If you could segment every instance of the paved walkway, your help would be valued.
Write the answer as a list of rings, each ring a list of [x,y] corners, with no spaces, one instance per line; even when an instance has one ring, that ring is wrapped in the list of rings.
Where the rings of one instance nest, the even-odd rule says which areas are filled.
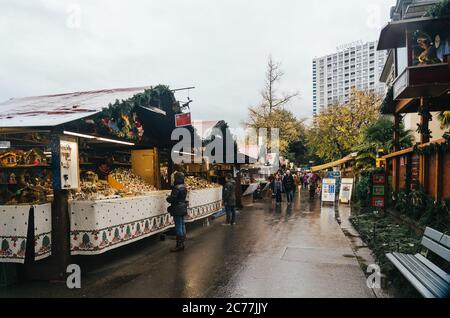
[[[216,219],[208,226],[194,225],[188,226],[187,251],[177,254],[167,252],[175,242],[169,239],[161,243],[156,236],[97,257],[77,257],[72,261],[81,265],[84,274],[81,290],[68,290],[63,283],[26,283],[6,289],[0,289],[0,297],[51,297],[55,296],[64,297],[374,297],[373,293],[366,285],[366,280],[347,239],[336,221],[334,207],[321,207],[318,199],[311,203],[305,195],[297,196],[294,205],[290,208],[284,204],[278,208],[269,200],[265,200],[243,210],[237,215],[237,224],[233,227],[222,225],[223,218]]]

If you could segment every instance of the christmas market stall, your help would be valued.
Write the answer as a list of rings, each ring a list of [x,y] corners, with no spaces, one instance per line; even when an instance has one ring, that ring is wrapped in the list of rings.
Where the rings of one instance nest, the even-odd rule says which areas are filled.
[[[160,170],[161,166],[159,155],[161,148],[167,153],[172,144],[170,137],[174,124],[174,115],[183,111],[171,92],[166,86],[116,89],[13,99],[0,104],[0,167],[2,181],[0,199],[1,238],[0,262],[24,263],[26,259],[40,260],[53,254],[59,259],[61,255],[96,255],[169,229],[174,226],[172,218],[167,212],[168,184],[162,186]],[[212,214],[221,208],[221,187],[206,180],[187,176],[189,206],[187,219],[191,222],[201,219]],[[29,246],[34,246],[34,255],[29,255]]]
[[[166,212],[167,204],[164,200],[168,193],[159,189],[158,151],[153,136],[145,133],[143,122],[151,116],[165,117],[166,113],[156,105],[158,96],[151,88],[128,88],[123,89],[95,91],[13,99],[0,104],[0,127],[2,151],[0,155],[1,168],[1,242],[0,261],[22,263],[27,259],[39,260],[51,255],[53,249],[72,254],[98,254],[167,229],[173,226],[172,218]],[[28,245],[34,246],[34,255],[29,255]]]

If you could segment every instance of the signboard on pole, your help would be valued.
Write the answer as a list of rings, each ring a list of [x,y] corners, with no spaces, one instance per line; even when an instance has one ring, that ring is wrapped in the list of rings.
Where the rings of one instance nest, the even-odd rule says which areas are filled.
[[[354,179],[352,178],[343,178],[341,182],[339,195],[339,199],[341,203],[349,203],[351,200],[353,187]]]
[[[385,186],[386,178],[384,173],[377,173],[372,176],[372,197],[371,204],[372,208],[379,208],[384,209],[385,207]]]
[[[177,128],[181,127],[190,126],[191,124],[191,113],[183,113],[181,114],[176,114],[175,117],[175,125]]]
[[[326,174],[326,178],[332,178],[336,180],[336,184],[335,182],[336,188],[336,193],[338,194],[340,190],[341,178],[341,172],[339,171],[328,171]]]
[[[330,202],[334,203],[336,198],[336,179],[328,178],[322,180],[322,202]]]

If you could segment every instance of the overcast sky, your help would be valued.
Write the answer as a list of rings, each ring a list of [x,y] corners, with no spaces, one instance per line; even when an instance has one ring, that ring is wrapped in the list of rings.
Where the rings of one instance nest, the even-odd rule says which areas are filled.
[[[0,101],[18,97],[97,89],[166,84],[173,88],[196,86],[189,94],[194,101],[191,106],[194,119],[223,119],[235,126],[247,117],[247,107],[258,104],[260,98],[259,93],[263,85],[266,62],[269,55],[281,62],[285,75],[281,84],[281,91],[299,91],[300,96],[288,107],[300,117],[309,118],[312,114],[312,58],[336,51],[336,46],[358,40],[376,40],[380,29],[388,20],[390,7],[395,4],[396,0],[313,0],[127,0],[0,0]],[[176,97],[184,101],[188,95],[180,92]]]

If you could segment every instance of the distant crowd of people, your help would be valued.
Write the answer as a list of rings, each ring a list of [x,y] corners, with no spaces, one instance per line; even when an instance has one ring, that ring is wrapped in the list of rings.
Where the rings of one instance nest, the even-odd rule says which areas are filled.
[[[315,195],[320,184],[321,179],[319,175],[315,172],[301,172],[293,173],[289,170],[284,171],[280,170],[274,175],[269,178],[270,184],[270,188],[272,192],[272,197],[275,198],[276,204],[281,204],[282,200],[282,193],[285,193],[287,202],[289,205],[292,204],[294,195],[298,189],[298,188],[307,189],[309,190],[310,198],[314,199]]]

